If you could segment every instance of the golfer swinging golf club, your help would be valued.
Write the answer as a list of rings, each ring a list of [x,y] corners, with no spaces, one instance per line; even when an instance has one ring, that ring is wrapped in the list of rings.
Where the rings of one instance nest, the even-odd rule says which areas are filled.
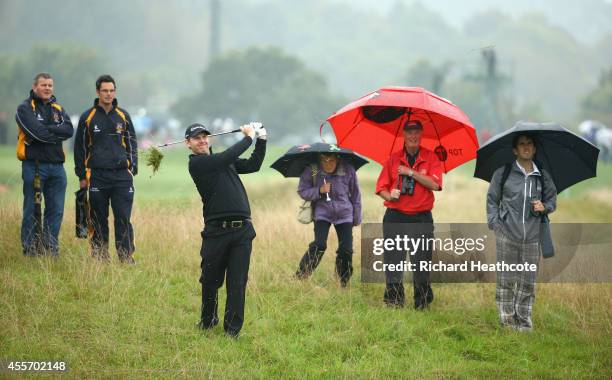
[[[237,337],[243,325],[244,317],[245,293],[253,240],[256,234],[250,219],[251,214],[247,194],[238,174],[256,173],[260,168],[264,159],[266,148],[266,131],[261,123],[250,123],[239,128],[245,137],[223,152],[212,154],[210,147],[211,139],[210,132],[204,125],[196,123],[189,126],[185,133],[186,145],[193,153],[189,159],[189,171],[201,197],[203,204],[204,229],[201,234],[203,242],[200,253],[202,259],[201,264],[202,304],[200,321],[197,326],[202,329],[209,329],[218,324],[218,291],[226,277],[227,298],[224,319],[224,330],[228,336]],[[254,150],[249,159],[239,159],[240,155],[248,149],[255,137],[257,138]]]

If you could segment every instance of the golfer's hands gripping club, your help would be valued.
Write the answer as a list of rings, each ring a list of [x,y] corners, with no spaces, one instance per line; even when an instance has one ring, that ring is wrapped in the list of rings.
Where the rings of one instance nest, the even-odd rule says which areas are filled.
[[[254,129],[256,133],[256,138],[266,140],[267,138],[267,132],[262,123],[260,122],[253,122],[249,124],[254,128]]]
[[[251,124],[246,124],[240,127],[240,131],[246,136],[252,137],[251,138],[251,139],[255,139],[256,134],[255,130]]]

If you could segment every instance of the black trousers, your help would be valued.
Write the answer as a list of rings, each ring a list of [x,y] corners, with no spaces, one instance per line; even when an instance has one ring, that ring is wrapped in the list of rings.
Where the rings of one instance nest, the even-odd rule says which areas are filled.
[[[92,254],[97,255],[108,256],[109,228],[108,222],[109,212],[109,202],[112,209],[114,221],[115,245],[119,256],[123,257],[131,255],[135,251],[134,236],[134,231],[130,220],[134,197],[134,188],[132,183],[123,181],[112,184],[106,184],[102,186],[98,186],[93,180],[88,189],[89,211],[92,231],[90,243],[93,250]]]
[[[327,241],[331,224],[326,221],[314,221],[314,241],[311,242],[307,250],[300,261],[296,275],[301,278],[305,278],[311,275],[319,264],[327,247]],[[340,278],[342,286],[346,286],[352,275],[353,269],[352,264],[353,246],[352,223],[343,223],[334,225],[338,237],[339,245],[336,254],[336,272]]]
[[[385,239],[394,239],[398,235],[402,237],[405,235],[411,239],[426,239],[433,238],[433,220],[431,212],[426,212],[414,215],[408,215],[392,209],[387,209],[383,221],[383,234]],[[427,246],[427,243],[423,246],[419,244],[419,246],[415,253],[410,255],[410,262],[417,268],[413,273],[414,301],[416,306],[422,306],[430,303],[433,299],[433,292],[430,285],[430,275],[429,271],[421,271],[419,267],[421,261],[432,261],[432,252],[431,245]],[[407,252],[404,250],[386,250],[384,253],[384,262],[390,264],[399,264],[406,259]],[[403,283],[403,272],[399,271],[392,272],[385,271],[387,287]]]
[[[353,252],[353,239],[352,230],[353,226],[352,223],[343,223],[334,225],[338,238],[339,244],[338,251],[347,252]],[[314,221],[314,240],[310,245],[316,245],[319,250],[325,251],[327,247],[327,241],[331,224],[326,221]]]
[[[227,296],[224,318],[224,330],[231,335],[237,335],[241,329],[244,321],[244,315],[245,297],[252,246],[252,240],[257,236],[251,222],[247,221],[244,225],[238,228],[224,228],[207,223],[202,233],[203,241],[200,253],[202,261],[201,262],[202,306],[201,323],[203,327],[208,328],[215,326],[219,322],[218,315],[218,290],[223,284],[225,277]]]

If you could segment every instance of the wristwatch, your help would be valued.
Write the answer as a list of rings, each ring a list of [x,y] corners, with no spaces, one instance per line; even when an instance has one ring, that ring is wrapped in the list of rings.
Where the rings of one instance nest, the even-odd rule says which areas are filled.
[[[413,177],[414,172],[410,167],[409,169],[408,176],[411,177]]]

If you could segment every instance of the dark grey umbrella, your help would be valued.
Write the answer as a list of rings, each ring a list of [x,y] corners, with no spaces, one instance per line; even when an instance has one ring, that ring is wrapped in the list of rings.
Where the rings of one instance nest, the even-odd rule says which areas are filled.
[[[476,165],[474,176],[490,182],[495,170],[507,163],[512,162],[516,159],[512,150],[512,141],[516,135],[526,133],[536,138],[536,154],[534,159],[537,165],[548,171],[552,177],[558,193],[571,186],[583,180],[595,177],[599,149],[585,139],[555,123],[535,123],[519,121],[515,126],[493,137],[478,149]]]
[[[338,154],[341,160],[353,166],[356,170],[369,162],[369,161],[350,150],[338,147],[334,144],[317,143],[293,146],[282,156],[274,162],[271,166],[286,177],[300,177],[307,165],[318,162],[319,153],[331,153]]]
[[[42,209],[42,198],[41,181],[38,160],[35,163],[35,173],[33,182],[34,200],[34,225],[35,223],[33,240],[34,248],[34,252],[37,254],[42,254],[44,246],[43,245],[43,232]]]
[[[87,212],[87,189],[83,188],[78,190],[75,194],[76,227],[75,232],[77,238],[81,238],[83,239],[88,237]]]

